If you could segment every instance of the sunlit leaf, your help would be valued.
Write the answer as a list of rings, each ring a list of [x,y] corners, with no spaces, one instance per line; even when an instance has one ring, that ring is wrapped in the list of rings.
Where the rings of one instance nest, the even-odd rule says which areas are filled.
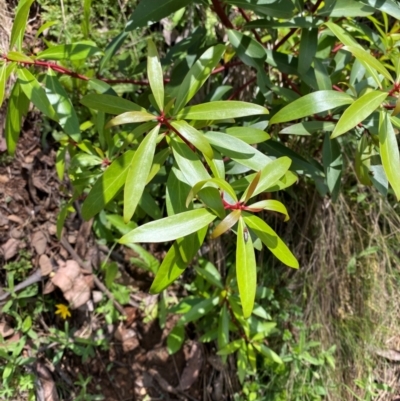
[[[164,88],[163,73],[158,54],[156,47],[153,41],[149,38],[148,43],[147,71],[150,87],[158,107],[159,111],[163,111],[164,107]]]
[[[224,233],[232,227],[237,223],[241,215],[241,211],[239,210],[234,210],[224,218],[215,228],[211,235],[212,238],[214,239],[218,237]]]
[[[138,227],[122,237],[118,243],[152,242],[156,243],[169,241],[186,236],[206,226],[214,220],[217,217],[204,208],[201,208],[181,213],[158,220],[150,222]]]
[[[388,92],[372,91],[363,95],[355,101],[344,111],[332,133],[331,138],[335,138],[347,132],[365,119],[375,111],[386,98],[388,96]]]
[[[151,114],[144,111],[129,111],[131,112],[126,112],[117,116],[111,120],[106,124],[106,129],[114,126],[126,124],[144,122],[153,120],[157,120],[157,116]]]
[[[240,218],[238,223],[236,257],[236,274],[243,311],[243,315],[245,318],[250,316],[252,312],[255,298],[256,288],[256,266],[255,255],[252,241],[247,231],[247,228],[242,218]]]
[[[106,94],[89,94],[82,98],[80,102],[85,106],[95,110],[101,111],[110,114],[118,114],[131,111],[146,111],[135,103],[125,99],[119,97]]]

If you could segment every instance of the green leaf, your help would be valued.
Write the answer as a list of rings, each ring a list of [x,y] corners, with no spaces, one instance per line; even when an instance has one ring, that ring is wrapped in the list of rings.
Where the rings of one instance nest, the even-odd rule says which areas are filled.
[[[174,121],[170,124],[178,131],[180,135],[188,141],[188,142],[194,146],[206,156],[210,159],[214,158],[213,157],[213,150],[205,136],[200,132],[183,120],[178,121]]]
[[[281,358],[272,350],[270,348],[263,344],[253,344],[254,346],[257,350],[258,351],[267,358],[272,361],[279,364],[283,364],[283,362]]]
[[[386,98],[389,94],[387,92],[375,91],[370,92],[366,93],[359,98],[346,109],[340,118],[333,132],[332,131],[331,139],[339,136],[345,133],[354,127],[365,119],[375,111]]]
[[[221,349],[225,347],[229,342],[229,320],[230,320],[228,311],[226,303],[224,303],[221,310],[218,322],[218,349]]]
[[[318,11],[318,15],[322,16],[337,17],[360,17],[369,15],[373,14],[374,10],[372,7],[365,6],[365,5],[358,1],[352,0],[337,0],[334,2],[326,2],[324,7]]]
[[[12,49],[19,40],[18,47],[19,49],[21,44],[25,29],[26,29],[28,16],[29,16],[30,8],[34,0],[21,0],[18,4],[11,32],[10,40],[9,44],[9,48]]]
[[[55,72],[49,69],[45,79],[45,88],[46,94],[50,102],[53,107],[60,125],[67,135],[69,135],[74,141],[79,142],[81,141],[80,126],[78,118],[72,103],[63,87],[58,80]]]
[[[346,93],[330,90],[324,90],[311,93],[300,98],[289,104],[283,108],[270,119],[270,125],[289,121],[302,118],[311,115],[319,113],[338,107],[348,104],[353,103],[353,98]]]
[[[369,186],[372,184],[370,175],[371,159],[373,150],[373,146],[372,141],[369,140],[368,136],[364,134],[358,142],[355,158],[355,170],[357,177],[362,184]]]
[[[14,84],[10,96],[7,110],[5,132],[5,136],[7,147],[9,154],[14,155],[16,147],[19,137],[21,130],[21,121],[23,117],[27,114],[29,106],[29,100],[21,88],[19,81]]]
[[[107,123],[105,128],[107,129],[112,127],[114,126],[126,124],[144,122],[153,120],[157,120],[157,116],[151,114],[144,111],[129,111],[131,112],[126,112],[119,115],[114,118]]]
[[[285,217],[285,222],[289,220],[289,215],[286,208],[280,201],[274,200],[264,200],[255,203],[249,206],[247,210],[257,212],[257,211],[266,210],[274,211],[283,214]]]
[[[226,0],[226,3],[235,5],[242,8],[254,11],[258,15],[278,18],[289,19],[293,16],[295,10],[293,1],[289,0],[271,1],[267,0]]]
[[[226,129],[226,134],[234,137],[239,139],[248,144],[255,144],[263,142],[271,138],[269,134],[264,131],[260,129],[249,127],[233,127]]]
[[[236,257],[236,273],[240,296],[243,312],[243,316],[246,318],[250,316],[252,312],[254,304],[256,289],[256,276],[257,278],[256,267],[255,254],[252,241],[247,231],[243,218],[240,218],[238,223]]]
[[[400,20],[400,11],[399,6],[397,2],[392,0],[383,0],[379,1],[373,0],[360,0],[361,2],[370,6],[384,13],[386,13],[398,20]]]
[[[203,242],[209,227],[204,227],[204,228],[182,239],[179,243],[175,242],[168,251],[158,271],[150,289],[150,293],[154,294],[162,291],[181,275],[200,248]],[[188,262],[183,261],[181,254],[180,248],[185,249]]]
[[[74,43],[70,44],[58,45],[51,47],[43,51],[38,53],[36,56],[37,59],[54,60],[68,60],[73,61],[86,59],[92,56],[103,54],[93,41],[81,41]]]
[[[259,171],[252,180],[249,185],[246,189],[242,196],[240,200],[240,202],[247,203],[248,200],[253,196],[254,196],[254,193],[259,183],[261,174],[261,171]]]
[[[89,94],[81,99],[80,103],[89,108],[100,111],[110,114],[120,114],[125,112],[134,111],[144,111],[144,109],[135,103],[125,99],[119,97],[106,94]]]
[[[230,42],[235,50],[237,55],[243,62],[245,64],[255,68],[262,71],[266,57],[265,49],[262,45],[253,39],[248,36],[243,34],[236,30],[227,30],[228,38]]]
[[[147,71],[150,87],[160,112],[164,110],[164,86],[163,73],[158,54],[156,47],[153,41],[149,38],[148,43]]]
[[[282,134],[286,134],[301,135],[308,136],[316,132],[322,131],[323,132],[329,131],[333,131],[336,125],[334,122],[312,121],[308,121],[304,122],[298,123],[285,128],[278,133]]]
[[[360,61],[366,64],[374,70],[379,72],[386,78],[390,81],[395,82],[391,74],[381,62],[374,57],[368,52],[358,47],[352,46],[344,46],[342,50],[346,50],[350,52]]]
[[[310,68],[317,50],[318,40],[318,28],[312,28],[310,29],[302,29],[301,34],[299,53],[298,70],[301,75],[306,73]]]
[[[212,233],[211,238],[215,239],[227,231],[237,223],[241,215],[241,210],[234,210],[229,214],[217,225]]]
[[[207,226],[217,217],[204,208],[200,209],[192,210],[174,215],[158,220],[147,223],[133,230],[129,233],[123,236],[118,243],[152,242],[156,243],[170,241],[175,239],[184,237]]]
[[[175,353],[180,350],[183,344],[185,337],[185,330],[184,326],[176,325],[171,331],[167,338],[167,349],[169,354],[171,355]]]
[[[55,112],[46,95],[45,91],[33,75],[27,69],[23,68],[17,69],[17,74],[21,87],[21,88],[30,101],[44,114],[51,119],[55,120]]]
[[[236,101],[215,101],[213,102],[207,103],[186,107],[176,115],[177,119],[209,120],[219,120],[257,115],[268,114],[268,109],[258,105],[246,102]]]
[[[181,326],[188,323],[199,319],[207,315],[214,307],[218,305],[219,301],[219,296],[215,296],[212,298],[208,298],[194,305],[189,312],[188,312],[181,317],[177,324]]]
[[[203,85],[210,75],[212,71],[217,65],[225,51],[225,45],[219,44],[206,50],[192,66],[186,75],[179,87],[179,90],[177,94],[174,109],[175,114],[183,108],[193,97]]]
[[[187,6],[193,2],[193,0],[164,0],[162,3],[158,0],[141,0],[130,17],[125,27],[125,32],[128,32],[138,28],[146,26],[149,22],[158,21],[180,9]]]
[[[207,180],[211,178],[204,165],[195,152],[194,152],[184,143],[182,141],[173,139],[171,143],[175,160],[179,167],[188,184],[193,187],[195,185],[200,181]]]
[[[400,199],[400,161],[399,150],[395,132],[394,131],[390,118],[385,111],[381,111],[379,125],[379,149],[384,169],[388,180],[392,187],[398,202]]]
[[[266,165],[273,160],[258,150],[237,138],[219,132],[211,131],[204,134],[213,147],[222,153],[222,154],[243,165],[257,171],[266,166]]]
[[[361,45],[346,31],[344,29],[332,22],[326,22],[325,24],[333,33],[344,45],[349,46],[353,46],[362,49]]]
[[[5,88],[7,76],[6,75],[7,64],[5,62],[0,68],[0,106],[1,108],[4,98]]]
[[[224,289],[224,284],[223,284],[221,276],[219,272],[216,268],[212,263],[204,259],[199,262],[202,267],[196,266],[195,268],[196,272],[212,285],[222,290]]]
[[[134,156],[135,151],[127,151],[117,159],[113,161],[111,165],[107,168],[102,176],[97,180],[84,202],[82,208],[82,215],[85,220],[88,220],[98,213],[114,198],[125,183],[131,161]]]
[[[341,179],[343,167],[343,160],[342,155],[341,148],[337,140],[329,138],[329,133],[326,132],[323,147],[323,164],[326,178],[326,182],[332,197],[333,203],[337,200],[340,190]]]
[[[147,134],[144,140],[140,144],[131,161],[124,188],[124,206],[123,213],[125,224],[131,219],[135,212],[137,206],[143,193],[152,165],[160,126],[158,124],[151,132]]]
[[[290,267],[296,268],[300,267],[297,260],[286,245],[268,224],[263,221],[263,220],[256,216],[245,213],[244,216],[244,220],[248,226],[261,240],[274,255],[283,263]]]
[[[228,355],[233,353],[245,345],[245,343],[243,339],[238,339],[228,344],[217,352],[217,355]]]
[[[283,156],[268,163],[260,172],[260,178],[258,183],[251,197],[253,197],[265,191],[269,188],[273,187],[286,173],[289,169],[291,165],[292,161],[289,157]]]

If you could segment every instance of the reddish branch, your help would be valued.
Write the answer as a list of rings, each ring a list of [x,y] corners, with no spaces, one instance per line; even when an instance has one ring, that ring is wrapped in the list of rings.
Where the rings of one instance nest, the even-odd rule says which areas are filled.
[[[279,41],[273,46],[273,50],[276,50],[288,40],[297,30],[297,28],[291,28],[289,32]]]
[[[240,87],[230,96],[228,100],[230,100],[234,99],[248,86],[255,81],[256,81],[256,77],[253,78],[246,82]]]
[[[214,11],[218,16],[226,28],[231,29],[235,29],[232,23],[229,19],[224,10],[220,1],[221,0],[212,0],[213,8]]]
[[[251,21],[249,17],[246,13],[242,8],[238,8],[239,11],[243,17],[247,22],[249,22]],[[255,29],[250,30],[252,31],[255,37],[259,43],[263,45],[262,39],[261,38]]]

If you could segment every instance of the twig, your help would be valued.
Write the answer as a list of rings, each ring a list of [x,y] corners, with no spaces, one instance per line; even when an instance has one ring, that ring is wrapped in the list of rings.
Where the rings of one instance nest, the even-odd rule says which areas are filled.
[[[255,37],[260,44],[264,45],[261,38],[255,28],[251,29]],[[244,10],[242,8],[238,8],[239,11],[243,17],[247,22],[250,22],[251,20]]]
[[[7,292],[1,293],[2,292],[2,288],[0,287],[0,301],[4,301],[5,300],[14,293],[21,290],[26,288],[33,284],[41,281],[42,279],[41,269],[39,268],[32,274],[19,284],[15,285],[12,292]]]
[[[94,283],[99,290],[106,294],[106,295],[113,303],[116,309],[124,316],[126,316],[125,310],[123,308],[116,300],[112,293],[107,289],[97,276],[93,275],[93,279]],[[80,257],[64,237],[60,241],[63,247],[64,247],[80,266],[85,273],[92,274],[88,269],[87,265]]]
[[[279,41],[273,46],[273,50],[276,50],[288,40],[297,30],[297,28],[291,28],[289,32]]]
[[[213,8],[215,12],[218,16],[226,28],[231,29],[235,29],[232,23],[229,19],[224,10],[219,0],[212,0]]]

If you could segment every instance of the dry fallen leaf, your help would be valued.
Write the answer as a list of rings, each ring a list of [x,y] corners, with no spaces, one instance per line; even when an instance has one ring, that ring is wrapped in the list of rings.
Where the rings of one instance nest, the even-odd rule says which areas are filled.
[[[180,380],[180,389],[185,390],[189,389],[198,377],[203,364],[203,359],[201,347],[199,343],[193,341],[187,363],[182,373]]]
[[[47,255],[43,254],[42,254],[39,259],[39,265],[41,270],[41,274],[42,276],[46,276],[50,274],[51,273],[53,269],[52,264],[50,259]]]
[[[18,250],[18,246],[20,241],[14,238],[10,238],[6,243],[1,246],[2,253],[5,260],[8,260],[12,258],[17,254]]]
[[[41,363],[37,363],[36,368],[36,372],[39,380],[39,384],[40,384],[37,388],[37,399],[41,401],[58,401],[59,399],[57,392],[55,383],[49,370],[45,365]]]
[[[0,322],[0,335],[4,338],[8,337],[14,334],[14,329],[9,326],[6,322]]]
[[[64,266],[60,267],[53,277],[51,279],[52,283],[62,290],[65,298],[70,304],[70,309],[75,309],[85,304],[90,298],[91,290],[84,275],[82,274],[78,263],[72,260],[68,260]]]
[[[42,255],[45,251],[47,246],[47,239],[45,235],[42,231],[38,231],[33,234],[32,238],[31,243],[35,250],[38,255]]]

